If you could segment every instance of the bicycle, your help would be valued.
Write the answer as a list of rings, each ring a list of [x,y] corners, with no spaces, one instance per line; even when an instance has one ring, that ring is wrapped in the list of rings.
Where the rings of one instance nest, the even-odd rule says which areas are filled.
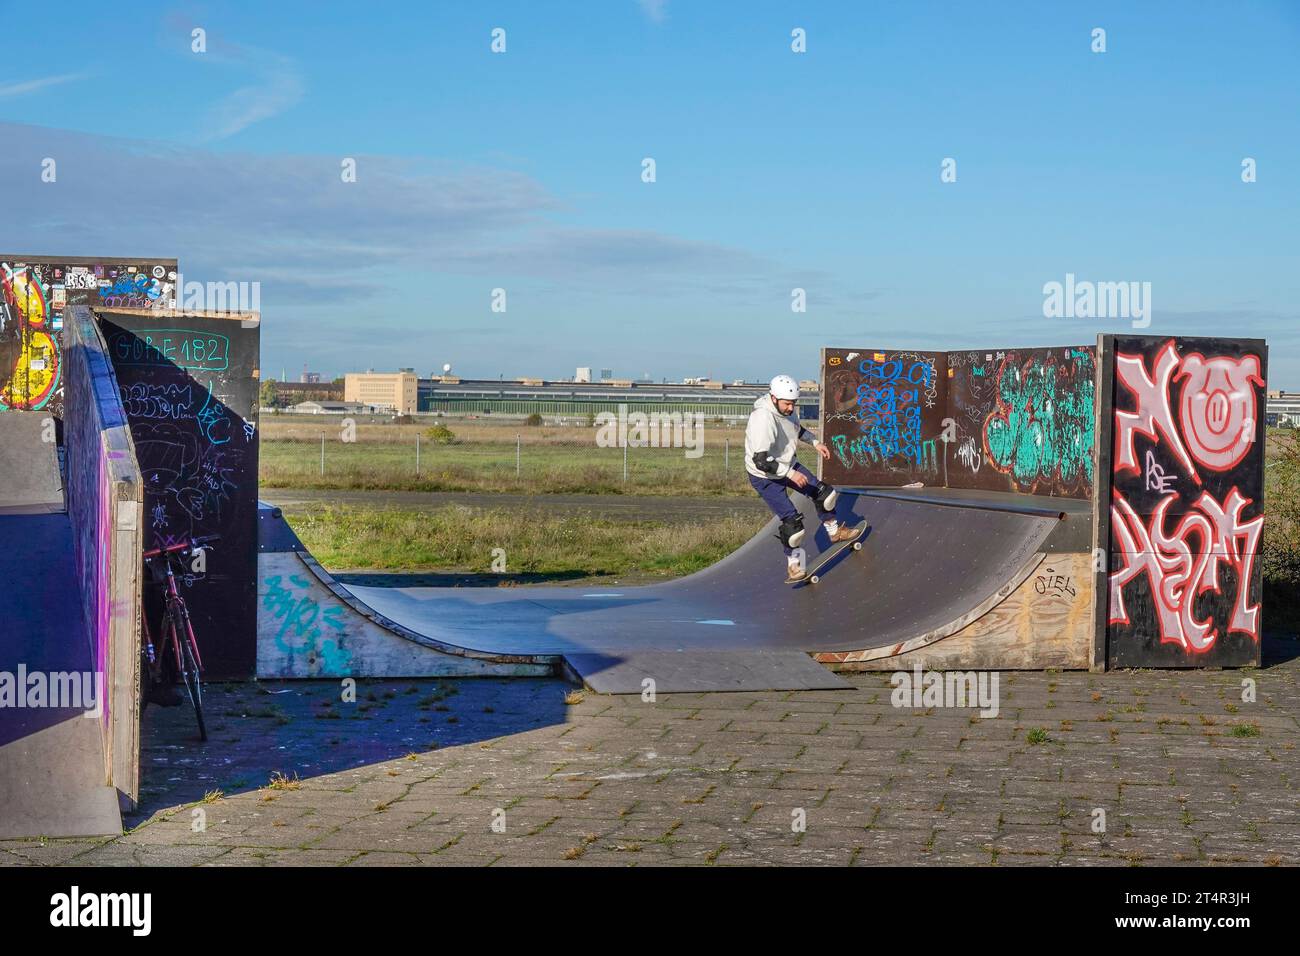
[[[205,549],[209,543],[219,539],[221,535],[208,535],[144,552],[143,557],[155,583],[163,586],[164,607],[159,625],[162,644],[155,648],[147,614],[142,614],[144,645],[142,650],[150,680],[159,684],[165,682],[164,663],[169,645],[173,653],[176,671],[180,676],[195,712],[201,741],[208,740],[202,705],[201,679],[202,662],[187,606],[177,587],[174,566]],[[190,571],[181,565],[182,574]]]

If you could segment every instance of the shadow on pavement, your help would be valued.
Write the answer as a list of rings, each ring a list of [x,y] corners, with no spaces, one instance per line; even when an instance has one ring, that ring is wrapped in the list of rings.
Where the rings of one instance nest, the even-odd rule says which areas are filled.
[[[1263,668],[1283,664],[1300,657],[1300,635],[1266,631],[1262,640],[1261,655]]]
[[[160,810],[198,801],[213,790],[229,795],[264,788],[275,773],[304,780],[418,753],[479,742],[566,722],[565,696],[573,686],[559,679],[482,679],[358,680],[355,703],[343,702],[338,680],[229,683],[205,686],[205,713],[209,730],[209,742],[200,744],[193,712],[188,703],[168,708],[148,705],[142,718],[141,799],[136,812],[123,815],[126,828],[134,827]]]

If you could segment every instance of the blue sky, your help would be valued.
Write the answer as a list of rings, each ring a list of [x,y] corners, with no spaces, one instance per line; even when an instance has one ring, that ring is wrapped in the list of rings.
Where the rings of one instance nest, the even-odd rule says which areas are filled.
[[[0,173],[8,188],[0,248],[43,254],[179,257],[187,279],[261,281],[264,374],[414,366],[423,374],[450,361],[463,376],[570,375],[576,365],[613,368],[618,376],[813,377],[820,346],[990,348],[1086,342],[1129,321],[1044,318],[1043,283],[1078,279],[1152,283],[1152,334],[1225,334],[1270,340],[1270,385],[1300,390],[1300,282],[1296,236],[1300,215],[1300,3],[835,3],[594,0],[590,2],[158,5],[67,4],[51,17],[6,4],[9,21],[23,20],[24,42],[9,45],[0,75]],[[792,288],[807,289],[808,312],[791,313]],[[790,31],[807,30],[807,53],[790,52]],[[341,182],[342,158],[357,159],[357,183]],[[40,182],[42,158],[57,160],[57,182]],[[193,28],[207,30],[207,53],[190,52]],[[1242,158],[1256,159],[1258,182],[1241,182]],[[506,29],[506,53],[490,52],[492,28]],[[491,289],[506,289],[507,312],[491,312]],[[957,182],[940,182],[940,163],[955,158]],[[657,182],[641,182],[642,158],[656,160]],[[1106,53],[1091,52],[1093,28],[1106,29]]]

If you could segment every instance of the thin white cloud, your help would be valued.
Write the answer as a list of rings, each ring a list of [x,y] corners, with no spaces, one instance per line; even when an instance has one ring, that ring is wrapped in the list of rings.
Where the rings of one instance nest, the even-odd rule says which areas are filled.
[[[647,18],[656,23],[661,23],[665,21],[667,10],[667,0],[637,0],[639,6]]]
[[[305,85],[297,68],[291,60],[264,53],[260,53],[253,57],[246,58],[243,67],[260,60],[260,76],[257,82],[238,88],[226,96],[210,110],[204,122],[205,128],[203,138],[210,141],[229,137],[255,123],[275,116],[293,107],[304,97]]]
[[[199,111],[197,139],[203,142],[212,142],[230,137],[254,124],[274,117],[290,109],[302,100],[307,90],[301,70],[294,59],[266,49],[242,45],[210,31],[206,34],[206,50],[200,54],[191,53],[192,20],[178,12],[167,18],[164,28],[164,42],[171,50],[184,49],[187,61],[213,67],[238,77],[242,84],[222,97],[205,111]]]
[[[79,80],[85,78],[86,74],[82,73],[69,73],[0,85],[0,98],[17,96],[41,90],[49,87]]]

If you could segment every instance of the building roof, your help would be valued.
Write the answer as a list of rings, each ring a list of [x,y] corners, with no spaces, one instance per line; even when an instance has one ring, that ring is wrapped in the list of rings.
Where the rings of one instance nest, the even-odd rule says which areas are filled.
[[[369,407],[366,403],[322,400],[320,401],[304,401],[288,407],[287,411],[295,411],[350,412],[362,411]]]
[[[539,380],[476,380],[464,379],[453,382],[434,378],[420,380],[419,385],[423,393],[444,396],[522,398],[541,396],[552,399],[561,398],[610,400],[677,401],[685,400],[723,402],[750,401],[768,391],[769,383],[759,382],[734,385],[715,382],[697,385],[675,383],[607,382],[551,382]]]

